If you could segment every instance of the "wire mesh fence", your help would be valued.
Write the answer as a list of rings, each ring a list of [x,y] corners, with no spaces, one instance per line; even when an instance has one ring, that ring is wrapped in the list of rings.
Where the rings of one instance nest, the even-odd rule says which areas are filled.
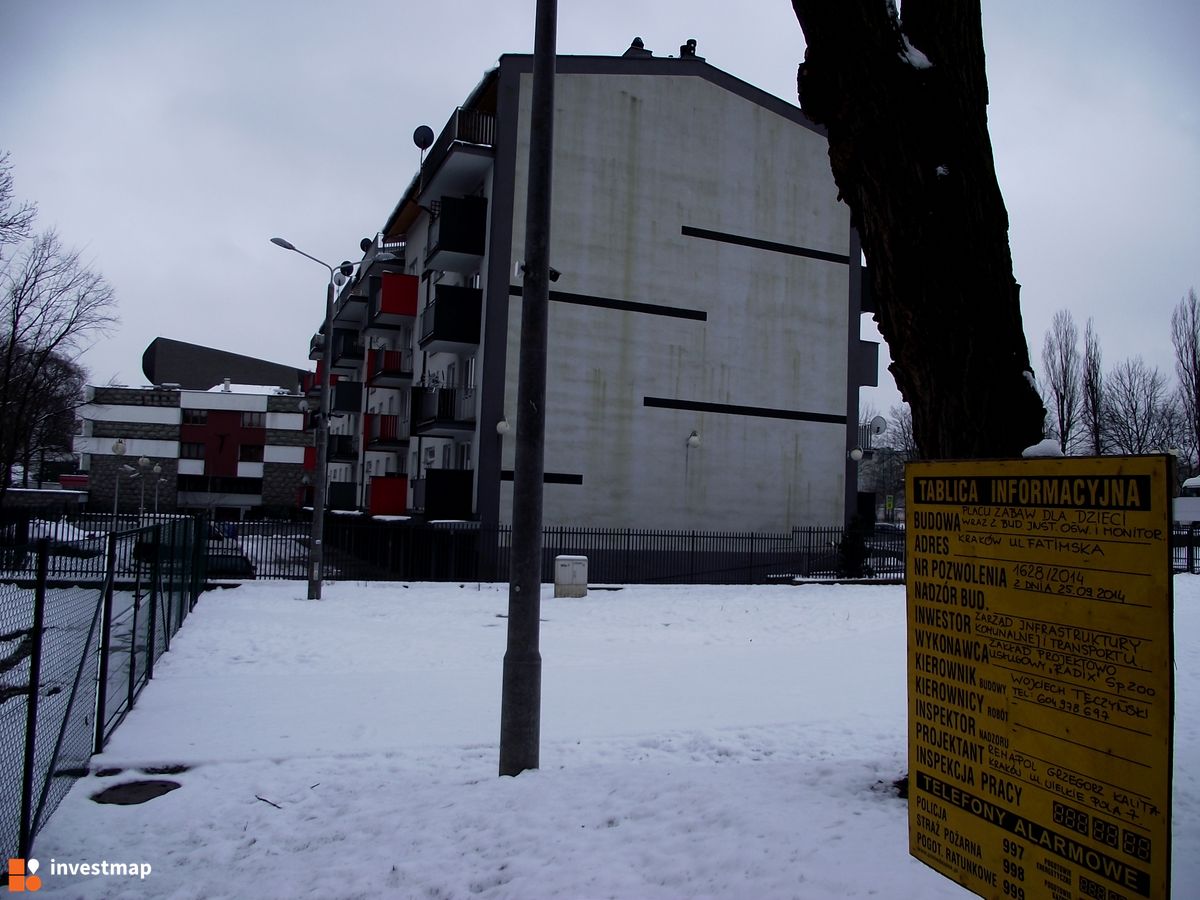
[[[50,536],[41,536],[35,546],[20,545],[11,539],[0,545],[5,570],[0,573],[0,837],[9,858],[27,858],[34,837],[78,777],[87,773],[89,762],[127,712],[153,672],[153,666],[196,601],[204,579],[203,531],[189,519],[106,534],[98,574],[52,572],[52,561],[58,558]]]

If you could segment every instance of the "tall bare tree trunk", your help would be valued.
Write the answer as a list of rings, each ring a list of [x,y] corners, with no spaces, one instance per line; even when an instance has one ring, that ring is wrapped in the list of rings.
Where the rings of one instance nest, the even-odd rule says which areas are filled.
[[[1008,218],[996,177],[986,119],[987,91],[979,0],[946,3],[935,0],[904,0],[902,24],[892,3],[881,0],[792,0],[808,46],[797,80],[802,109],[828,130],[832,173],[862,239],[878,309],[877,319],[894,361],[890,369],[912,410],[914,436],[924,458],[1011,456],[1041,439],[1045,412],[1033,382],[1008,241]]]

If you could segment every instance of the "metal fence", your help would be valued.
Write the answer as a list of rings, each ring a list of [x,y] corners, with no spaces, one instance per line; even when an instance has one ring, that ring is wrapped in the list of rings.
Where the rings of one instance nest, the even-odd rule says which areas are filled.
[[[785,533],[741,533],[704,531],[551,527],[543,530],[542,581],[553,581],[554,558],[559,555],[586,555],[589,560],[589,580],[595,583],[681,583],[740,584],[784,582],[797,579],[849,577],[895,579],[903,576],[904,556],[903,531],[861,535],[861,564],[856,572],[849,571],[844,548],[848,539],[843,528],[804,528]],[[330,515],[325,525],[323,577],[330,580],[475,581],[508,581],[512,533],[509,527],[482,527],[475,523],[415,524],[409,521],[382,521],[363,516]],[[255,521],[239,523],[231,536],[258,578],[307,578],[309,524],[291,521]]]
[[[0,841],[9,858],[27,858],[35,836],[77,778],[87,774],[90,756],[101,749],[153,673],[153,667],[197,599],[203,580],[203,532],[189,519],[106,534],[97,569],[83,573],[62,571],[57,562],[97,557],[61,555],[53,538],[43,535],[33,547],[6,540],[0,543]]]

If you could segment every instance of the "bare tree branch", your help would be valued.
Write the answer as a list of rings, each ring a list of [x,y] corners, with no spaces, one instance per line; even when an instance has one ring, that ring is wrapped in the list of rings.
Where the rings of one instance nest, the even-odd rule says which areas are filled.
[[[1092,455],[1102,455],[1105,451],[1104,429],[1105,415],[1105,387],[1102,369],[1102,356],[1097,335],[1091,318],[1088,318],[1085,330],[1081,380],[1082,402],[1081,416],[1083,425],[1086,431],[1087,449]]]
[[[33,223],[36,216],[36,206],[29,203],[23,203],[14,207],[12,167],[8,151],[3,151],[0,155],[0,258],[4,246],[14,244],[31,236]]]
[[[46,420],[42,414],[52,407],[48,400],[61,386],[71,390],[79,370],[71,362],[87,344],[115,324],[113,291],[103,277],[82,264],[77,252],[64,249],[57,235],[50,230],[24,245],[16,256],[0,264],[0,312],[3,326],[0,330],[0,420],[6,423],[0,435],[0,501],[10,481],[12,466],[35,446]]]
[[[1185,447],[1189,463],[1196,464],[1200,450],[1200,302],[1193,287],[1173,311],[1171,322],[1176,371],[1179,387],[1179,394],[1186,427],[1186,438]]]
[[[1047,391],[1051,418],[1050,424],[1057,436],[1060,448],[1065,455],[1077,444],[1075,432],[1080,406],[1081,361],[1078,346],[1078,332],[1071,313],[1063,308],[1054,315],[1050,331],[1046,334],[1042,352],[1043,368],[1042,383]]]
[[[1177,446],[1183,424],[1179,409],[1175,404],[1166,379],[1157,368],[1147,366],[1140,356],[1119,364],[1107,375],[1105,392],[1104,423],[1106,439],[1114,453],[1139,454],[1167,451]]]

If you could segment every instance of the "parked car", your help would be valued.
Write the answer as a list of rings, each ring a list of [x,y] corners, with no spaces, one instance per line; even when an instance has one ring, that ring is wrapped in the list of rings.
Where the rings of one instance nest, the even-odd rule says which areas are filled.
[[[228,523],[217,523],[209,526],[207,550],[206,555],[207,577],[214,578],[252,579],[256,577],[255,568],[236,537],[237,530]]]
[[[87,531],[69,523],[34,519],[29,522],[28,538],[31,544],[45,537],[48,541],[51,555],[90,558],[104,555],[106,543],[106,532]]]

